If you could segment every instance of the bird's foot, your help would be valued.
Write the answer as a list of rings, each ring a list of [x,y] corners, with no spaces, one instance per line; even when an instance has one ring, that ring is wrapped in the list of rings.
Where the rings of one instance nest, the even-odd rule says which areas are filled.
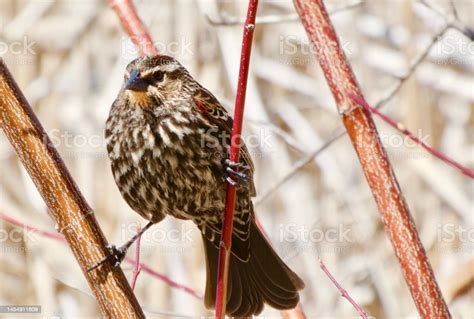
[[[154,224],[154,222],[150,220],[144,228],[142,228],[131,238],[123,245],[118,248],[117,249],[115,245],[107,244],[106,248],[109,250],[109,254],[107,255],[101,260],[95,264],[87,270],[89,272],[97,268],[106,262],[110,262],[114,267],[118,267],[124,259],[126,255],[128,249],[144,232]]]
[[[246,173],[245,172],[249,170],[249,167],[240,162],[238,163],[228,160],[230,159],[225,159],[223,163],[225,167],[224,178],[227,182],[233,186],[235,186],[238,184],[243,184],[247,182],[248,182],[248,177]]]
[[[107,244],[106,248],[109,250],[109,254],[107,255],[101,260],[95,264],[87,270],[89,272],[97,268],[103,264],[107,262],[110,262],[114,267],[118,267],[124,259],[126,255],[129,246],[127,242],[126,244],[118,248],[114,245],[110,244]]]

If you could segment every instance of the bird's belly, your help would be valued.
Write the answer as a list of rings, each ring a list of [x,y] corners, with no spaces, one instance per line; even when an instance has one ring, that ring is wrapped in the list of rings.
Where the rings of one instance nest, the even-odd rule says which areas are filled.
[[[116,181],[122,195],[129,205],[133,209],[145,218],[159,220],[166,214],[182,219],[193,219],[203,217],[204,212],[212,212],[224,209],[225,185],[222,177],[223,169],[220,160],[206,158],[204,154],[185,153],[170,149],[158,152],[149,149],[144,151],[139,158],[131,152],[126,152],[125,160],[112,160],[112,169]]]
[[[157,168],[163,173],[159,175],[158,190],[160,194],[160,204],[166,208],[168,214],[181,219],[194,219],[201,216],[197,212],[204,211],[212,211],[218,209],[223,209],[224,205],[225,191],[225,187],[222,187],[223,182],[220,164],[211,164],[208,162],[201,162],[195,158],[180,157],[176,162],[167,160],[168,155],[164,155],[158,163]]]

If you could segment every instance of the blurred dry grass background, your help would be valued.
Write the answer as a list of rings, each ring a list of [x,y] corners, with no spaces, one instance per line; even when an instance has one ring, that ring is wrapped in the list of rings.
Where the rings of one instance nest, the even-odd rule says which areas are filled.
[[[340,132],[342,126],[333,101],[303,29],[294,16],[292,2],[288,0],[261,1],[251,65],[244,130],[256,165],[257,215],[280,254],[306,282],[307,287],[302,293],[302,306],[309,318],[356,318],[356,313],[319,268],[318,257],[322,258],[333,274],[359,304],[371,315],[378,318],[404,318],[418,316],[350,142],[344,135],[311,160],[307,157]],[[145,222],[123,202],[112,178],[102,138],[105,119],[121,84],[125,65],[138,53],[121,29],[117,18],[106,3],[98,1],[34,1],[0,0],[0,52],[59,151],[84,195],[95,210],[97,218],[110,241],[119,244],[131,237],[138,223]],[[445,297],[455,318],[474,318],[474,240],[473,181],[431,156],[377,119],[377,124]],[[415,0],[328,1],[327,5],[337,31],[369,103],[375,104],[389,94],[444,25],[454,17],[453,3],[462,24],[474,26],[474,2],[470,0],[443,1],[426,0],[427,5]],[[474,164],[474,43],[457,30],[449,29],[432,47],[429,54],[383,108],[383,112],[403,123],[426,142],[471,168]],[[237,77],[242,27],[239,23],[246,12],[246,1],[180,0],[152,1],[134,1],[160,52],[177,57],[196,78],[232,110]],[[0,236],[0,305],[42,305],[42,316],[90,318],[100,315],[83,277],[67,246],[1,221]],[[143,236],[141,259],[154,269],[200,292],[204,289],[205,270],[200,236],[191,223],[168,218]],[[0,133],[0,212],[42,229],[55,231],[43,202],[4,136]],[[142,271],[135,290],[138,298],[149,318],[169,318],[211,316],[200,300]],[[280,181],[305,159],[309,162],[279,186]],[[281,314],[266,306],[262,316],[280,318]],[[126,274],[131,278],[132,266],[123,263]]]

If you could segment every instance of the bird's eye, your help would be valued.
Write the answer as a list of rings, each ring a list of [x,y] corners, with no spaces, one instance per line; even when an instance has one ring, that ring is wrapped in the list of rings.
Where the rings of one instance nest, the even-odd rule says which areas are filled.
[[[153,82],[161,82],[164,78],[164,73],[161,71],[156,71],[152,74],[151,78]]]

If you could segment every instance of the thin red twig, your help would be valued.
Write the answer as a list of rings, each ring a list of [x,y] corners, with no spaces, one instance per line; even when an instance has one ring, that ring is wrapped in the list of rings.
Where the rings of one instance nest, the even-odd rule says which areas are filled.
[[[460,171],[467,176],[474,179],[474,171],[455,161],[443,153],[433,148],[425,143],[412,133],[401,123],[394,120],[388,116],[382,113],[377,109],[371,106],[361,97],[359,97],[349,92],[348,93],[349,97],[356,103],[361,106],[380,117],[384,121],[411,139],[416,143],[425,149],[431,154],[436,157]]]
[[[386,152],[382,144],[370,112],[357,104],[348,96],[347,92],[351,92],[355,96],[363,96],[351,67],[342,49],[335,31],[322,0],[294,0],[295,6],[308,36],[313,46],[315,55],[319,62],[335,101],[343,122],[359,159],[362,168],[375,200],[398,259],[404,276],[419,314],[423,318],[451,318],[449,310],[444,300],[436,280],[407,204],[404,198]]]
[[[114,9],[118,16],[121,22],[123,27],[133,42],[140,50],[140,55],[155,55],[159,53],[155,46],[151,37],[149,33],[141,20],[138,16],[135,8],[133,4],[130,0],[109,0],[110,6]]]
[[[65,238],[60,234],[45,230],[42,230],[36,227],[31,226],[12,217],[6,214],[0,212],[0,219],[5,221],[13,225],[24,228],[26,230],[32,231],[37,233],[44,237],[55,240],[61,242],[66,243]],[[199,299],[202,299],[202,295],[198,293],[193,289],[187,286],[180,284],[166,276],[154,270],[150,267],[143,263],[139,263],[140,269],[149,274],[153,277],[157,278],[174,288],[182,290],[189,294],[190,294]],[[125,257],[125,259],[129,264],[136,265],[137,258]]]
[[[137,238],[135,248],[135,263],[131,282],[131,286],[132,290],[134,290],[136,283],[137,280],[142,268],[141,269],[140,262],[140,249],[141,239],[141,235]],[[137,233],[139,233],[141,228],[139,224],[137,227]]]
[[[323,271],[333,283],[339,291],[343,297],[347,299],[352,305],[356,310],[362,318],[366,319],[368,318],[367,314],[363,309],[349,294],[339,283],[335,278],[330,272],[326,266],[321,258],[319,259],[320,265],[320,266]]]
[[[36,232],[41,235],[48,238],[64,242],[66,242],[65,238],[61,235],[60,234],[47,231],[44,231],[32,226],[30,226],[21,222],[14,218],[3,213],[0,213],[0,219],[1,219],[11,224],[16,226],[21,227],[28,231],[32,231]]]
[[[183,291],[199,299],[203,299],[203,295],[195,291],[194,289],[179,283],[178,283],[172,279],[165,275],[154,270],[149,266],[143,263],[140,263],[140,268],[145,272],[151,275],[152,276],[157,278],[169,285],[169,286]],[[136,262],[134,258],[126,257],[125,259],[128,263],[133,264],[137,263]]]
[[[258,4],[258,0],[249,0],[246,22],[245,21],[244,27],[238,84],[236,97],[234,118],[231,137],[230,154],[230,161],[235,162],[239,162],[240,154],[240,138],[242,130],[245,101],[250,58],[256,16]],[[234,186],[230,184],[227,186],[226,199],[226,203],[220,244],[216,298],[216,307],[215,318],[223,318],[226,312],[227,276],[228,275],[229,257],[231,249],[231,241],[233,225],[233,218],[236,195],[236,190]]]

